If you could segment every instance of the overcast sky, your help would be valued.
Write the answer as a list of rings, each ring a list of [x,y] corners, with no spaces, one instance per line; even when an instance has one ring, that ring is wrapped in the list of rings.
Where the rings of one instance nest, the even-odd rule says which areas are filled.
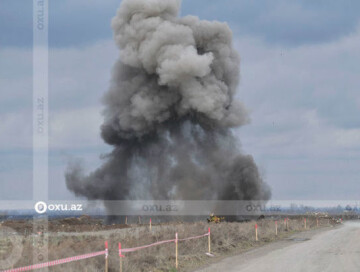
[[[243,101],[251,112],[252,123],[235,131],[242,144],[243,152],[253,155],[266,181],[272,187],[273,199],[281,200],[302,199],[316,200],[347,199],[359,199],[360,183],[360,2],[356,0],[291,1],[285,0],[258,1],[248,0],[183,0],[181,15],[198,15],[201,19],[227,21],[234,32],[234,45],[241,55],[241,81],[238,98]],[[99,129],[102,120],[100,99],[109,86],[111,68],[119,55],[113,41],[110,21],[120,4],[119,0],[65,0],[49,2],[49,81],[50,131],[50,195],[52,199],[68,199],[74,197],[67,191],[64,180],[64,170],[69,159],[82,157],[88,172],[100,164],[99,156],[111,149],[100,140]],[[0,199],[32,199],[32,0],[1,0],[0,5]]]

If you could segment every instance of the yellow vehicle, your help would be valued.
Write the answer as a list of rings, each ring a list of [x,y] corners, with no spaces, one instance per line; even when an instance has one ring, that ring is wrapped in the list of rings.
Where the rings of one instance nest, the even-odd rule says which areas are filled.
[[[207,219],[208,223],[213,223],[211,222],[216,223],[221,223],[219,222],[224,221],[225,218],[224,217],[220,217],[216,216],[212,213],[211,213],[209,218]]]

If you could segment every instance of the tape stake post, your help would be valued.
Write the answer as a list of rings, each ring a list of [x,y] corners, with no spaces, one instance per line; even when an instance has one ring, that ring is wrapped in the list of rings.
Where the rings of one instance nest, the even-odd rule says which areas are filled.
[[[276,220],[275,222],[275,234],[277,237],[278,233],[278,225]]]
[[[125,256],[123,255],[122,254],[121,247],[121,243],[119,243],[119,258],[120,272],[122,272],[123,271],[122,266],[122,258]]]
[[[255,240],[258,241],[258,226],[256,222],[255,227]]]
[[[210,226],[208,229],[208,253],[211,254],[211,236],[210,238],[211,233]]]
[[[306,218],[304,218],[304,227],[306,230]]]
[[[317,227],[319,227],[319,221],[317,217],[316,219]]]
[[[150,217],[149,224],[149,228],[151,232],[152,229],[152,221]]]
[[[105,241],[105,272],[108,272],[108,241]]]
[[[127,225],[127,215],[125,218],[125,225]]]
[[[176,264],[176,269],[178,269],[178,233],[176,233],[175,236],[175,249],[176,257],[176,261],[175,266]]]

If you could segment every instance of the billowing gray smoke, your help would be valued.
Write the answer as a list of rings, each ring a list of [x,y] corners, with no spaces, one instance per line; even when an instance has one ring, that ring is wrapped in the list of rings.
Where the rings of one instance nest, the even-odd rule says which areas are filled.
[[[120,57],[113,70],[111,87],[104,97],[104,122],[101,128],[103,140],[114,147],[113,152],[105,156],[103,166],[86,176],[79,165],[75,164],[70,165],[66,174],[67,187],[77,195],[85,196],[89,199],[118,200],[138,199],[177,200],[267,200],[270,196],[270,190],[263,181],[251,156],[241,154],[231,130],[248,122],[248,116],[242,104],[234,99],[239,79],[239,56],[232,47],[232,34],[227,24],[218,22],[201,21],[194,16],[178,17],[180,2],[176,0],[123,0],[115,18],[112,22],[115,40],[120,50]]]

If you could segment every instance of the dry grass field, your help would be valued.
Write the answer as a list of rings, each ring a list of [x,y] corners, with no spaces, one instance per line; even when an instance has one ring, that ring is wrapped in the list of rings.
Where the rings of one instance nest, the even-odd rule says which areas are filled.
[[[278,236],[275,236],[275,221],[271,219],[247,222],[235,222],[209,223],[205,222],[185,223],[172,223],[155,225],[150,232],[148,226],[131,225],[126,228],[106,227],[102,230],[81,232],[49,232],[48,241],[48,260],[54,260],[104,250],[104,241],[109,240],[109,271],[119,271],[118,243],[121,242],[123,249],[145,245],[164,240],[174,239],[177,231],[179,239],[204,234],[211,226],[211,251],[215,257],[210,257],[205,254],[208,250],[208,237],[192,240],[179,242],[179,271],[189,271],[204,264],[215,261],[223,257],[240,253],[276,240],[283,239],[296,232],[304,231],[304,222],[303,217],[294,217],[289,219],[288,229],[285,228],[283,219],[278,221]],[[123,271],[175,271],[175,243],[169,243],[126,254],[123,260]],[[104,256],[99,256],[94,258],[70,263],[49,268],[49,271],[86,271],[91,272],[104,271]],[[41,240],[38,234],[28,234],[22,237],[22,257],[14,266],[15,268],[33,264],[33,253],[37,257],[35,250],[37,241]],[[11,251],[11,245],[7,248],[7,241],[0,241],[2,248],[0,252],[0,260],[7,257],[7,251]],[[315,217],[307,217],[307,229],[317,228]],[[319,228],[335,224],[335,220],[319,219]],[[259,241],[255,241],[255,222],[258,226],[258,235]]]

